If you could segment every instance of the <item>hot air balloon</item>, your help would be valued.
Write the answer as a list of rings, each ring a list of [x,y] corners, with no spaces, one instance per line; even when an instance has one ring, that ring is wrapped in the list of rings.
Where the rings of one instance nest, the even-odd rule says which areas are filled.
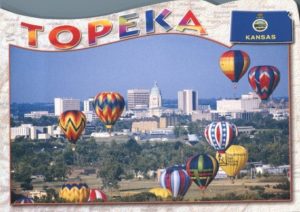
[[[107,195],[102,191],[98,189],[90,189],[89,198],[88,197],[88,202],[96,202],[100,201],[105,202],[107,201]]]
[[[93,104],[96,115],[98,116],[101,122],[105,125],[107,129],[111,130],[112,127],[121,115],[124,109],[125,103],[124,99],[119,93],[115,92],[101,92],[95,96]]]
[[[205,137],[207,141],[214,149],[220,153],[222,153],[231,145],[235,138],[238,134],[237,126],[229,122],[223,121],[220,122],[213,122],[206,127],[204,133]]]
[[[207,187],[212,181],[216,175],[218,171],[219,167],[218,161],[212,156],[207,154],[199,154],[189,158],[186,164],[186,170],[188,174],[191,178],[198,186],[201,190],[205,190]]]
[[[216,157],[222,170],[230,177],[233,177],[237,175],[242,168],[244,168],[247,162],[248,158],[248,154],[247,150],[243,147],[238,145],[232,145],[225,151],[226,152],[221,154],[217,153]]]
[[[89,196],[89,189],[86,183],[67,183],[62,186],[59,192],[59,197],[63,199],[67,202],[77,202],[75,203],[81,202],[85,202],[88,200]]]
[[[80,111],[74,110],[69,110],[71,111],[66,111],[61,114],[59,118],[59,125],[66,137],[71,143],[76,144],[77,141],[81,134],[85,128],[86,124],[86,118],[84,114]]]
[[[173,198],[178,198],[180,199],[184,197],[184,196],[188,190],[191,184],[191,180],[187,172],[182,168],[178,166],[173,166],[175,167],[170,167],[161,173],[160,180],[160,184],[162,188],[165,188],[171,191]]]
[[[170,190],[162,188],[153,188],[148,191],[158,197],[160,197],[164,199],[166,199],[172,196],[172,192],[171,194]]]
[[[278,69],[274,66],[256,66],[252,68],[251,68],[248,74],[248,80],[252,88],[258,95],[262,100],[267,100],[277,86],[280,80],[280,73]]]
[[[232,82],[237,83],[243,76],[246,72],[248,68],[250,63],[250,59],[247,53],[240,50],[230,50],[222,54],[219,61],[220,67],[223,72]]]
[[[22,197],[18,199],[13,203],[18,204],[33,204],[34,202],[35,201],[31,198],[26,197]]]

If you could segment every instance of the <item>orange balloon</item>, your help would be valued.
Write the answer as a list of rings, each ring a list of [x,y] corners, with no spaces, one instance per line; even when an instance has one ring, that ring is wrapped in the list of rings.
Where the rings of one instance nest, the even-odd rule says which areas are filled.
[[[220,67],[225,76],[229,78],[232,82],[237,83],[243,76],[246,72],[248,68],[250,63],[250,59],[247,53],[239,50],[230,50],[222,54],[219,61]]]
[[[75,144],[80,136],[84,130],[86,125],[86,118],[84,114],[80,111],[74,110],[70,110],[72,111],[66,111],[60,115],[59,120],[59,125],[66,137],[71,143]]]

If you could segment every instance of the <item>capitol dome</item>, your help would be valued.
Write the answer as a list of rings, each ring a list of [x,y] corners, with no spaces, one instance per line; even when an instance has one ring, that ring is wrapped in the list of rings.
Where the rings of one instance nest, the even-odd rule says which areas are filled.
[[[162,99],[161,92],[157,84],[157,82],[155,82],[153,87],[151,89],[149,99],[149,115],[151,116],[155,116],[160,117],[162,113],[161,107],[162,105]]]
[[[151,90],[150,95],[155,96],[161,96],[161,92],[157,84],[157,82],[155,82],[154,85],[155,86],[151,88]]]

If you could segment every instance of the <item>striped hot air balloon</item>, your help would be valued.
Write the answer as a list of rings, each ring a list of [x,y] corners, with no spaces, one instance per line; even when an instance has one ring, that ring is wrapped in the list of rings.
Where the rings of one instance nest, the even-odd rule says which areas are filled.
[[[80,111],[74,110],[69,110],[71,111],[66,111],[61,114],[59,118],[59,125],[66,137],[71,143],[76,144],[77,141],[81,134],[84,130],[86,125],[86,118],[84,114]]]
[[[107,195],[102,191],[98,189],[90,189],[89,198],[88,197],[88,202],[96,202],[100,201],[105,202],[107,201]]]
[[[22,197],[18,199],[13,203],[18,204],[33,204],[34,202],[35,201],[31,198],[26,197]]]
[[[215,177],[218,171],[219,167],[218,161],[212,156],[207,154],[198,154],[188,159],[187,163],[186,164],[186,170],[188,174],[194,182],[201,190],[205,190]]]
[[[229,122],[223,121],[220,122],[213,122],[206,127],[204,133],[205,137],[207,141],[214,149],[220,153],[224,152],[232,143],[237,136],[238,134],[237,126]]]
[[[67,202],[77,202],[75,203],[81,202],[85,202],[88,200],[89,196],[89,189],[87,184],[83,183],[69,183],[62,185],[62,186],[59,192],[59,197],[63,199]]]
[[[243,51],[239,50],[230,50],[222,54],[219,61],[220,67],[223,72],[232,82],[237,83],[243,76],[246,72],[250,64],[250,59],[247,53]]]
[[[251,68],[248,74],[248,80],[252,88],[262,100],[267,100],[277,86],[280,80],[280,73],[278,69],[274,66],[256,66],[252,68]]]
[[[160,183],[161,187],[170,190],[172,194],[173,198],[183,198],[186,193],[188,190],[191,184],[191,180],[187,172],[183,168],[178,166],[173,166],[175,167],[170,167],[161,173],[160,179]]]
[[[95,96],[93,104],[96,115],[98,116],[101,122],[105,125],[107,129],[111,129],[112,127],[119,118],[124,110],[125,104],[124,98],[118,93],[116,92],[101,92]]]

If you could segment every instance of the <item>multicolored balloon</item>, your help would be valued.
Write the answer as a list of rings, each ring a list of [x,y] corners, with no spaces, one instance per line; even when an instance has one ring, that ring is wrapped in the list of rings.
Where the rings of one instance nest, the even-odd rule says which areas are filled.
[[[107,129],[111,129],[112,127],[121,115],[123,111],[125,106],[125,102],[124,99],[119,93],[115,92],[101,92],[95,96],[93,104],[96,115],[98,116],[101,122],[105,125]]]
[[[234,140],[238,135],[238,130],[236,126],[232,123],[224,121],[219,121],[221,122],[213,122],[206,127],[204,133],[206,139],[209,144],[217,151],[221,153],[226,151],[225,150],[231,145]]]
[[[33,204],[34,202],[35,201],[31,198],[26,197],[22,197],[18,199],[13,203],[18,204]]]
[[[162,188],[153,188],[148,191],[158,197],[160,197],[164,199],[168,198],[172,196],[172,192],[171,194],[170,190]]]
[[[278,69],[274,66],[256,66],[252,68],[251,68],[248,74],[248,80],[252,88],[258,95],[262,100],[267,100],[277,86],[280,80],[280,73]]]
[[[88,197],[88,202],[97,202],[99,201],[106,202],[108,198],[107,199],[107,195],[102,191],[98,189],[90,189],[89,198]]]
[[[86,118],[84,114],[80,111],[74,110],[69,110],[71,111],[66,111],[61,114],[59,118],[59,125],[66,137],[71,143],[76,144],[77,141],[80,136],[84,130],[86,125]]]
[[[87,184],[83,183],[67,183],[69,184],[64,184],[61,188],[59,192],[59,197],[63,199],[67,202],[74,202],[78,203],[79,202],[85,202],[88,200],[89,196],[89,189]]]
[[[220,67],[223,72],[231,81],[235,83],[239,81],[243,76],[246,72],[250,64],[250,59],[247,53],[243,51],[239,50],[230,50],[222,54],[219,61]]]
[[[229,177],[233,177],[237,175],[238,174],[240,170],[244,168],[247,162],[248,158],[248,152],[244,147],[237,145],[232,145],[224,152],[226,153],[218,153],[216,154],[216,158],[218,161],[221,168]]]
[[[160,178],[160,183],[161,187],[170,190],[172,194],[173,198],[183,198],[186,193],[188,190],[191,184],[191,180],[187,172],[182,168],[178,166],[173,166],[175,167],[170,167],[161,173]]]
[[[212,156],[207,154],[199,154],[189,158],[186,164],[186,170],[188,174],[194,182],[201,190],[205,190],[215,177],[218,171],[219,167],[218,161]]]

